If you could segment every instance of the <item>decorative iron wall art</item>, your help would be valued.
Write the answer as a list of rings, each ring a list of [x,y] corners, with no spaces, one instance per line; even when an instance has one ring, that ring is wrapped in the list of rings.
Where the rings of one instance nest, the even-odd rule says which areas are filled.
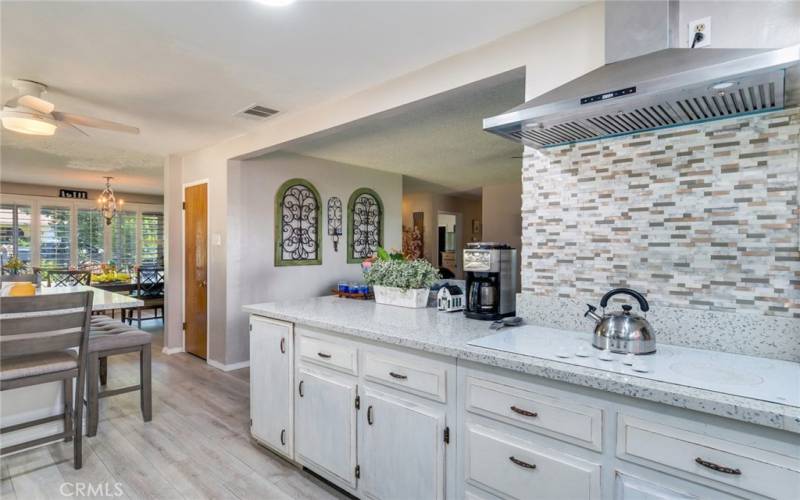
[[[383,221],[384,213],[382,201],[376,192],[367,188],[359,188],[351,196],[348,203],[348,263],[358,263],[375,254],[378,247],[383,245]]]
[[[342,224],[343,220],[342,205],[342,201],[337,197],[330,197],[327,203],[328,235],[332,236],[334,251],[338,251],[338,245],[339,239],[342,234]]]
[[[291,179],[283,184],[276,193],[275,206],[275,266],[304,265],[317,265],[322,264],[320,238],[320,198],[318,192],[311,183],[303,179]]]

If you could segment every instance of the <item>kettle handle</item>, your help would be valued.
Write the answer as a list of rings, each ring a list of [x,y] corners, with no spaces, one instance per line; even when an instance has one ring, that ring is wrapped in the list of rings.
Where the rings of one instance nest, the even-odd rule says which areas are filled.
[[[618,288],[610,291],[605,294],[600,301],[600,305],[603,309],[607,306],[609,299],[615,295],[621,294],[625,294],[629,295],[633,297],[638,301],[641,312],[647,312],[649,309],[649,305],[644,296],[638,292],[634,290],[626,288]]]

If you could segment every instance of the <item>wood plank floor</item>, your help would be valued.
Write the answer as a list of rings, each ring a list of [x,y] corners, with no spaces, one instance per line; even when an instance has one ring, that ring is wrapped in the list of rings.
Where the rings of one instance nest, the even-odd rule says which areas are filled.
[[[138,391],[101,400],[99,428],[96,437],[84,438],[84,466],[77,472],[72,466],[72,443],[58,443],[4,457],[0,461],[2,483],[0,494],[3,500],[17,499],[24,500],[70,497],[180,499],[337,499],[348,498],[325,483],[254,444],[249,437],[249,369],[225,373],[188,354],[165,355],[161,353],[162,334],[160,321],[145,321],[142,327],[154,333],[153,354],[153,420],[145,424],[141,419]],[[110,357],[108,387],[113,388],[135,383],[138,379],[138,357],[133,354]],[[83,484],[83,495],[74,494]]]

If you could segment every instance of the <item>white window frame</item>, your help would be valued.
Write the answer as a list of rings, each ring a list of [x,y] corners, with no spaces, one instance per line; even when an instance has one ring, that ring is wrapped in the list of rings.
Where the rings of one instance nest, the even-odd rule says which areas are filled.
[[[70,266],[76,267],[78,263],[77,212],[78,208],[98,208],[95,200],[78,200],[39,196],[8,194],[0,194],[0,200],[4,203],[31,206],[31,267],[39,267],[41,262],[40,255],[41,228],[40,224],[41,208],[47,206],[70,207]],[[120,210],[136,212],[136,252],[135,261],[136,265],[141,265],[142,241],[142,212],[159,212],[164,213],[164,205],[140,203],[125,203]],[[112,248],[112,227],[103,223],[104,255],[110,256]],[[162,237],[166,240],[166,234]]]

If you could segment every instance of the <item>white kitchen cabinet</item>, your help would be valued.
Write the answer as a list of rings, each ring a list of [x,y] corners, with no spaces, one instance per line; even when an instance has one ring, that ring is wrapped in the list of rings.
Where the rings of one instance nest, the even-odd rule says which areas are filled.
[[[362,438],[362,446],[359,450],[362,478],[360,487],[364,497],[373,499],[390,500],[425,499],[434,500],[444,499],[445,491],[445,445],[444,438],[446,419],[446,408],[441,405],[420,403],[366,387],[361,398],[361,417],[359,422]]]
[[[615,476],[615,500],[697,500],[699,497],[693,494],[680,492],[668,487],[638,478],[617,472]]]
[[[355,405],[357,390],[356,380],[351,377],[300,367],[297,374],[295,405],[295,451],[300,462],[313,470],[318,467],[346,485],[355,488],[357,484],[356,471],[356,429],[357,411]]]
[[[252,315],[250,319],[250,353],[251,357],[250,376],[250,392],[251,434],[256,440],[288,458],[293,458],[293,324]]]

